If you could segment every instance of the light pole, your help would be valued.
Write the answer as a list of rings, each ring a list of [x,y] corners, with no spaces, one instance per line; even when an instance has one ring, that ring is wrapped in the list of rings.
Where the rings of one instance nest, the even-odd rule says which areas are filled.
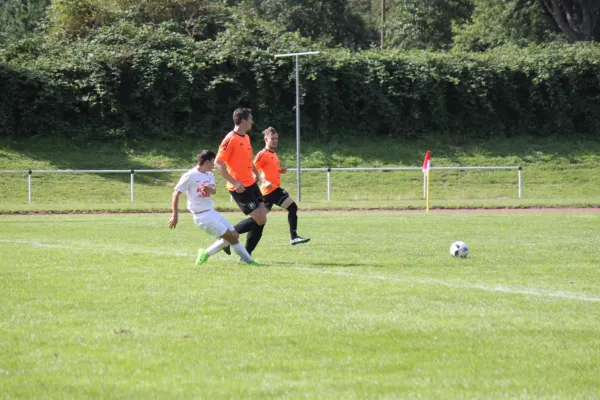
[[[385,28],[385,12],[386,4],[385,0],[381,0],[381,24],[380,45],[380,49],[383,50],[384,48]]]
[[[291,53],[283,54],[278,54],[274,56],[275,60],[279,58],[295,56],[296,76],[296,151],[297,163],[297,193],[298,201],[301,202],[301,176],[300,167],[301,169],[300,160],[300,105],[299,82],[299,56],[319,54],[321,53],[318,51],[314,51],[310,52]]]

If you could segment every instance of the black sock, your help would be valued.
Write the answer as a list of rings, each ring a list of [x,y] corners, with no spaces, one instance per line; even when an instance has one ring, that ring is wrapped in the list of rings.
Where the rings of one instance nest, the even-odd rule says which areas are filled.
[[[237,233],[240,234],[246,233],[250,231],[254,225],[255,223],[253,219],[252,218],[248,218],[239,222],[234,228]],[[231,251],[230,246],[226,246],[223,250],[226,254],[231,255]]]
[[[234,228],[238,234],[249,233],[256,224],[252,217],[246,219],[239,222]]]
[[[292,203],[288,208],[288,220],[290,231],[291,239],[293,239],[297,237],[298,236],[296,232],[297,228],[298,219],[297,216],[297,211],[298,209],[296,203]]]
[[[250,231],[247,236],[246,243],[245,247],[249,254],[251,254],[258,244],[262,236],[264,225],[259,225],[255,223],[253,227]]]

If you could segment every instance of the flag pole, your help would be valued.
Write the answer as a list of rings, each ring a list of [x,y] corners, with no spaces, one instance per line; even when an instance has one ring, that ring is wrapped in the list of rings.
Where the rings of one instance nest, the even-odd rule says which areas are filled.
[[[429,191],[430,175],[430,171],[431,167],[430,160],[431,152],[427,150],[424,160],[422,170],[425,175],[425,187],[426,209],[426,213],[430,212],[429,211]]]
[[[427,176],[426,183],[426,213],[430,212],[429,211],[429,191],[430,173],[430,168],[429,170],[428,168],[426,178]]]

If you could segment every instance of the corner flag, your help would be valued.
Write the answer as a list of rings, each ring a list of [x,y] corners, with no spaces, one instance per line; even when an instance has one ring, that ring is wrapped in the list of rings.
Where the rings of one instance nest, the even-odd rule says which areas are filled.
[[[427,150],[423,164],[422,170],[424,174],[428,174],[430,170],[430,158],[431,152]]]
[[[427,150],[425,157],[422,168],[422,170],[426,179],[425,181],[426,189],[426,212],[430,211],[429,210],[429,182],[431,166],[430,163],[430,158],[431,152]]]

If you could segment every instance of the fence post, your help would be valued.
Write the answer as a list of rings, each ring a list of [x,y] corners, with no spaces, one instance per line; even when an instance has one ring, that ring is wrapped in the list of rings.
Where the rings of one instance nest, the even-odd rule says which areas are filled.
[[[31,204],[32,204],[32,170],[29,170],[28,173],[28,203]]]
[[[331,199],[331,167],[328,167],[327,172],[327,200],[330,201]]]
[[[130,174],[130,202],[133,203],[134,201],[134,169],[131,169]]]
[[[522,198],[522,168],[520,165],[518,168],[518,195],[519,199]]]

